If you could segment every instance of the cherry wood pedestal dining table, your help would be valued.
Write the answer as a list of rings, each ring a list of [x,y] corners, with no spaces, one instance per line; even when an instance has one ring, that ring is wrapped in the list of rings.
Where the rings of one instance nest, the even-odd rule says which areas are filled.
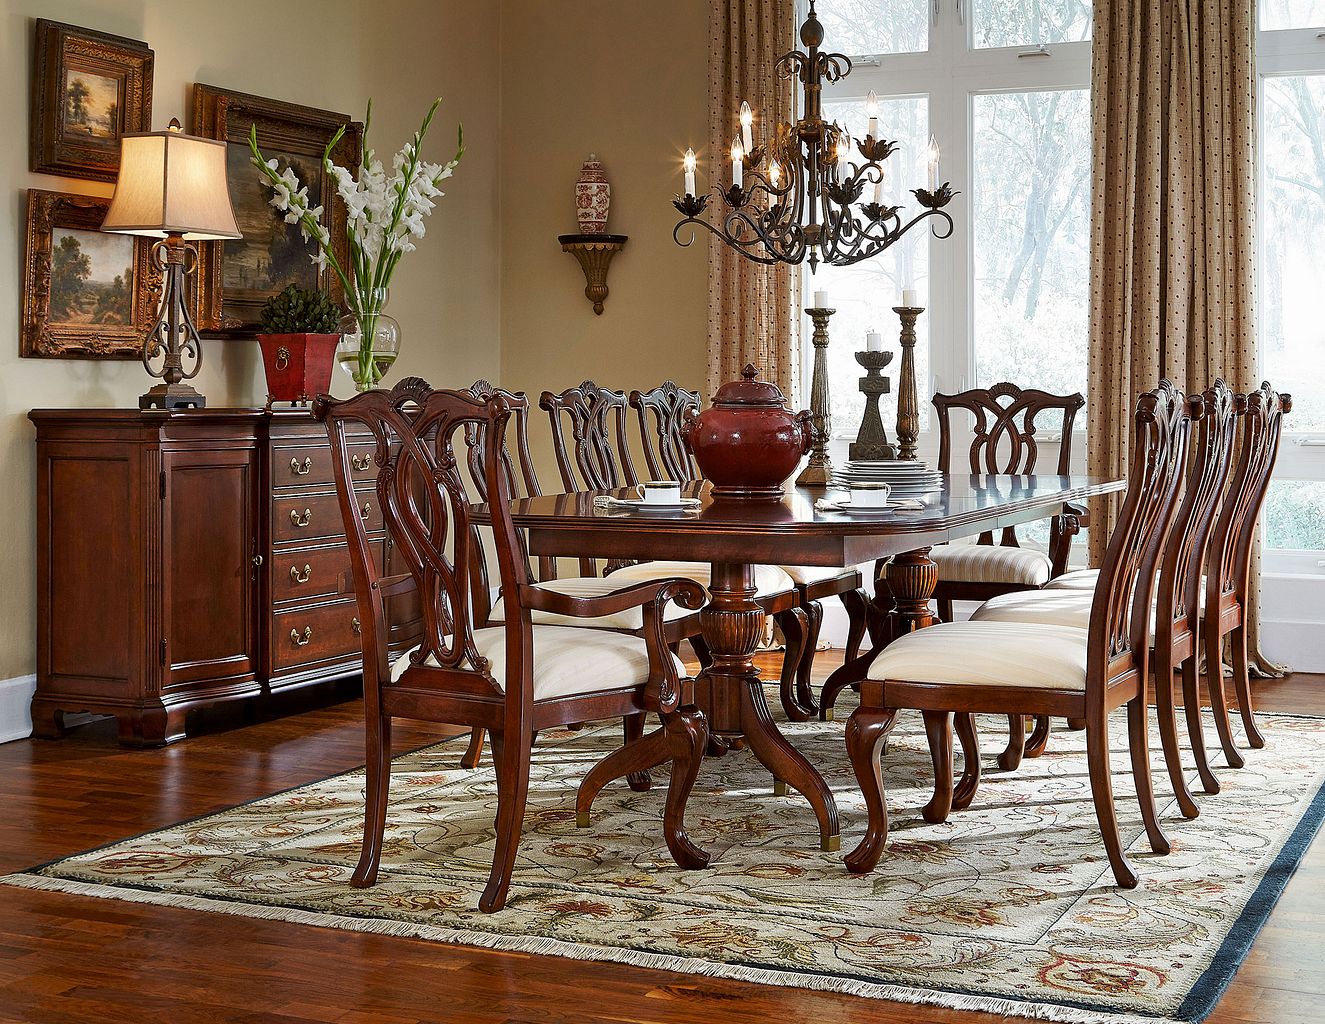
[[[635,498],[634,491],[597,491],[538,496],[512,501],[513,524],[526,531],[531,556],[711,562],[710,599],[700,614],[702,634],[713,660],[694,682],[693,702],[705,715],[711,735],[732,747],[746,746],[773,775],[778,793],[793,787],[807,798],[817,818],[822,850],[835,851],[840,846],[838,813],[831,791],[819,771],[783,736],[772,716],[753,658],[764,632],[764,613],[754,598],[756,564],[849,567],[891,558],[887,588],[876,588],[871,609],[877,628],[871,630],[870,650],[836,671],[859,678],[889,639],[936,622],[929,601],[937,582],[937,566],[928,556],[932,546],[1057,515],[1065,504],[1123,489],[1124,482],[1083,476],[1033,475],[974,475],[946,477],[944,487],[924,509],[871,514],[816,510],[816,500],[825,496],[825,489],[788,487],[781,501],[713,500],[706,483],[685,484],[683,492],[702,501],[689,512],[595,507],[596,496]]]

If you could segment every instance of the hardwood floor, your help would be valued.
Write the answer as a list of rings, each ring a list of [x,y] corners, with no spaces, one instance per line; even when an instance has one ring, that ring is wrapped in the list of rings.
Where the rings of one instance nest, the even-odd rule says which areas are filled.
[[[981,1024],[1005,1018],[623,967],[485,950],[0,886],[0,1022],[160,1022],[164,1024],[298,1022],[502,1022],[506,1024],[657,1024],[718,1018],[738,1024],[769,1021]],[[235,710],[201,719],[201,734],[169,749],[137,751],[118,748],[113,722],[93,723],[61,741],[22,741],[0,745],[0,874],[315,780],[363,763],[361,704],[329,688],[288,698],[251,725]],[[1214,1024],[1303,1024],[1320,1021],[1325,993],[1325,839],[1318,837],[1219,1007],[1209,1019]],[[1300,676],[1258,684],[1259,705],[1266,709],[1325,715],[1325,676]],[[395,729],[398,749],[411,749],[445,735],[447,730],[401,723]],[[836,661],[824,655],[816,673],[820,678]]]

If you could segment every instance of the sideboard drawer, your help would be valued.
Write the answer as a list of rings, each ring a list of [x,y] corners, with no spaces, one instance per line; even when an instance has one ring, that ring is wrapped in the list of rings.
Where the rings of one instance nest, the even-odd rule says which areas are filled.
[[[341,659],[360,654],[362,649],[357,602],[351,600],[273,613],[272,649],[274,668],[279,671],[304,664]]]
[[[334,483],[333,454],[326,443],[316,447],[273,444],[271,455],[272,483],[275,488],[302,487]],[[377,468],[373,460],[375,443],[349,445],[351,472],[356,487],[368,484],[375,480]]]
[[[277,552],[273,555],[271,566],[271,599],[274,603],[321,598],[337,595],[342,578],[346,587],[353,589],[352,570],[348,546],[343,544],[331,547]],[[380,573],[383,559],[384,540],[370,542],[374,558]]]
[[[312,541],[329,538],[340,538],[345,536],[337,493],[331,491],[313,495],[276,496],[272,503],[272,539],[274,543]],[[356,494],[356,505],[368,531],[374,532],[382,529],[382,517],[375,491]]]

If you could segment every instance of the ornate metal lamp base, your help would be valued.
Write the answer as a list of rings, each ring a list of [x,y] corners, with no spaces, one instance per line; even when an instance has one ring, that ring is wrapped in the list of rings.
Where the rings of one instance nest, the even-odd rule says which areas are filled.
[[[163,383],[155,386],[139,398],[139,409],[158,408],[168,410],[184,408],[205,408],[207,399],[190,385],[181,383]]]
[[[890,380],[881,371],[892,359],[892,352],[855,352],[855,360],[866,369],[867,375],[859,379],[859,388],[866,397],[866,406],[857,438],[849,447],[849,457],[854,461],[868,461],[891,460],[897,458],[896,449],[888,441],[879,410],[880,397],[890,392]]]

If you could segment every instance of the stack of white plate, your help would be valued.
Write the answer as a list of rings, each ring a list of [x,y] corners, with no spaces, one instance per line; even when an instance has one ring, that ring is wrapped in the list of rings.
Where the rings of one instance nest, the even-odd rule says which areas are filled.
[[[833,472],[833,484],[847,488],[857,482],[883,482],[891,485],[893,497],[900,499],[911,498],[922,498],[942,489],[943,474],[922,461],[900,460],[872,461],[852,460]]]

